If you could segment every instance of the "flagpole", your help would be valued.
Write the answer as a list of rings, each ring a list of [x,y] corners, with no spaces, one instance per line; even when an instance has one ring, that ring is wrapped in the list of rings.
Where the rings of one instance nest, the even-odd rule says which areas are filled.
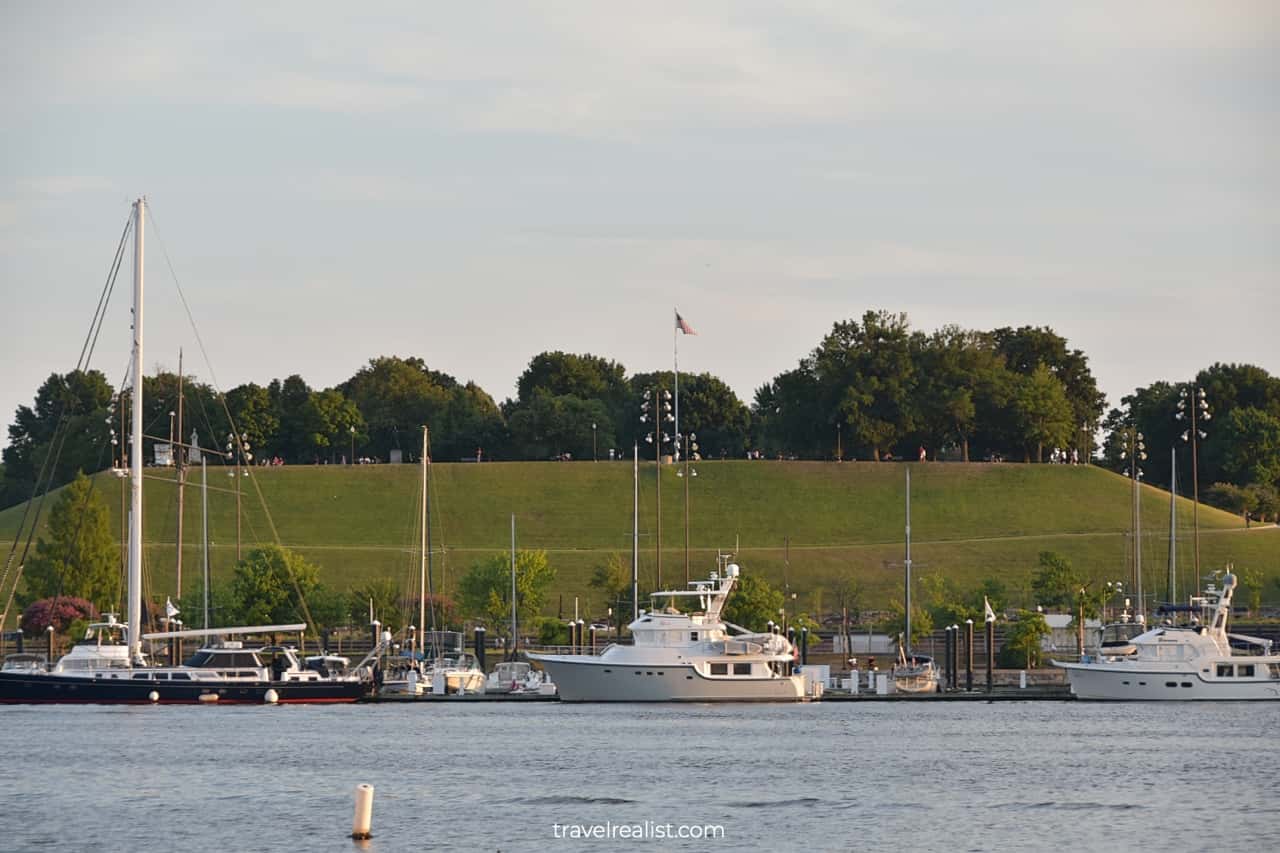
[[[679,412],[680,406],[678,360],[678,341],[679,323],[675,322],[673,326],[673,355],[675,402],[675,422],[673,446],[674,450],[674,457],[673,461],[678,463],[680,459],[680,434]],[[678,319],[678,310],[673,308],[673,313]]]

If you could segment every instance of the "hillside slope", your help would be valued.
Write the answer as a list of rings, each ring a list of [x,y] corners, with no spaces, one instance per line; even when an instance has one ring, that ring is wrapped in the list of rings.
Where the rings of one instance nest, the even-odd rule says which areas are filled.
[[[902,559],[904,464],[735,461],[700,462],[690,486],[690,572],[695,577],[707,574],[717,550],[734,551],[743,567],[781,583],[789,538],[788,582],[800,594],[800,608],[819,606],[824,591],[851,574],[865,590],[862,607],[883,607],[900,592],[900,570],[885,563]],[[1128,480],[1094,466],[912,464],[913,557],[919,574],[944,573],[963,588],[985,577],[1000,577],[1012,591],[1024,590],[1040,550],[1057,550],[1099,580],[1129,580],[1131,491]],[[516,513],[519,548],[546,548],[559,572],[555,593],[588,598],[590,570],[614,552],[629,560],[631,545],[631,467],[629,463],[457,463],[433,465],[432,518],[442,583],[447,590],[474,559],[508,547],[510,513]],[[411,465],[258,467],[242,480],[242,547],[278,539],[319,565],[325,582],[339,587],[356,586],[369,576],[390,575],[409,585],[416,576],[419,469]],[[1231,562],[1280,577],[1280,531],[1273,527],[1245,531],[1239,518],[1202,505],[1199,512],[1202,571]],[[160,597],[173,590],[177,494],[171,471],[156,470],[147,484],[146,523],[149,590]],[[223,467],[209,468],[211,561],[216,578],[229,573],[235,559],[235,479]],[[663,579],[668,583],[684,580],[684,480],[668,465],[662,476]],[[1168,493],[1142,487],[1143,561],[1148,588],[1163,587],[1167,561]],[[655,478],[651,461],[641,474],[641,583],[651,586],[655,575]],[[199,563],[200,495],[197,469],[186,492],[184,586],[196,581]],[[1180,585],[1192,576],[1191,502],[1180,499],[1178,508]],[[119,522],[124,485],[107,474],[94,478]],[[11,542],[23,507],[0,512],[0,533]]]

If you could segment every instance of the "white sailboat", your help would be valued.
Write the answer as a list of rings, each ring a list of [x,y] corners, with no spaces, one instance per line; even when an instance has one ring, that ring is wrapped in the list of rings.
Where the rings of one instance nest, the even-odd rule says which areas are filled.
[[[132,401],[128,559],[126,583],[127,621],[121,624],[109,613],[103,621],[90,624],[85,636],[68,654],[42,671],[29,668],[0,670],[0,703],[196,703],[353,702],[366,693],[372,683],[372,671],[362,666],[352,675],[326,675],[300,661],[294,649],[279,645],[245,646],[241,640],[226,639],[254,634],[290,634],[306,629],[304,624],[233,627],[142,634],[143,391],[144,337],[144,245],[146,200],[140,198],[134,203],[132,221],[134,245],[133,318],[131,359]],[[215,639],[197,651],[184,665],[152,666],[141,644],[144,638],[151,641],[190,638]]]

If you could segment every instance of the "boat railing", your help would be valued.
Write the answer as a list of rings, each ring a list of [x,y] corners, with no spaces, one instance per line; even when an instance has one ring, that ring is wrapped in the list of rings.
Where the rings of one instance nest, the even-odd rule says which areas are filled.
[[[597,643],[594,649],[589,645],[582,646],[529,644],[521,647],[521,651],[539,654],[568,655],[592,655],[599,656],[612,646],[628,646],[633,645],[630,639],[620,641],[616,640],[605,643]]]

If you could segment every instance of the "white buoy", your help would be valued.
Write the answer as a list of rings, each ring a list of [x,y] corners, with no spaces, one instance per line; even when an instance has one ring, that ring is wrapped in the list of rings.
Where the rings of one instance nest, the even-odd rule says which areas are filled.
[[[264,693],[264,703],[272,705],[277,704],[279,697],[277,691],[270,688]]]
[[[198,701],[202,703],[216,703],[220,697],[215,693],[205,693],[198,696]]]
[[[372,837],[371,826],[374,789],[372,785],[362,783],[356,786],[355,793],[355,804],[351,838],[358,840],[368,839]]]
[[[158,702],[159,698],[158,692],[153,690],[148,695],[149,700],[153,703]]]

